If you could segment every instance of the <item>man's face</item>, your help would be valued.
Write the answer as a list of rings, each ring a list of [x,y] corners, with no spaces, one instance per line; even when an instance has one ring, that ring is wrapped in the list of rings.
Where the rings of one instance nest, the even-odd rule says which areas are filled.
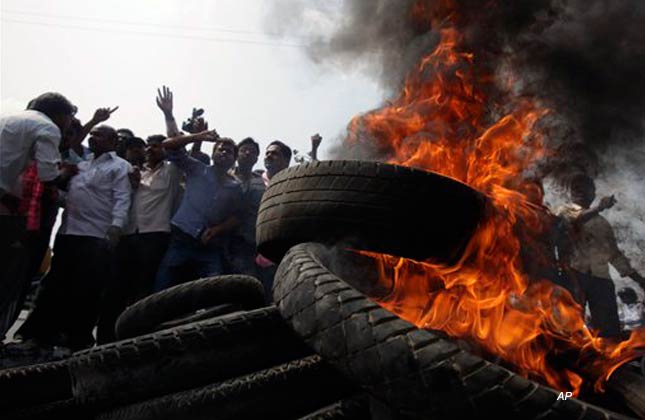
[[[235,161],[235,147],[232,143],[226,142],[217,142],[214,144],[212,158],[213,162],[213,166],[219,167],[223,169],[230,169],[234,165]]]
[[[163,160],[165,156],[165,153],[161,143],[149,143],[146,148],[145,153],[146,161],[150,164],[155,164]]]
[[[239,148],[237,162],[239,166],[246,167],[253,167],[257,163],[258,157],[258,151],[253,145],[249,144],[244,144]]]
[[[130,146],[126,151],[125,157],[128,162],[133,165],[137,166],[141,166],[145,160],[145,148],[142,146]]]
[[[89,144],[91,149],[93,153],[98,154],[109,152],[114,150],[116,145],[116,138],[112,136],[109,130],[104,130],[99,127],[93,129],[90,133]]]
[[[572,201],[577,204],[584,208],[588,208],[595,199],[595,186],[592,184],[582,184],[578,185],[572,185],[570,193]]]
[[[269,172],[276,173],[288,167],[288,162],[281,152],[279,145],[271,145],[266,149],[264,161],[265,167]]]

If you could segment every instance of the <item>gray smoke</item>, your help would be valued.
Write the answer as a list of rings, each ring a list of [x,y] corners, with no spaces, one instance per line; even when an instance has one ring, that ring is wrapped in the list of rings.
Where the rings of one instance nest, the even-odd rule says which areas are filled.
[[[465,35],[464,49],[474,52],[483,71],[500,74],[509,69],[519,78],[512,93],[501,83],[485,87],[492,103],[501,104],[511,95],[535,97],[552,111],[548,126],[549,144],[560,152],[540,169],[563,184],[572,172],[585,171],[598,179],[599,194],[616,194],[620,204],[606,214],[617,227],[618,238],[631,256],[641,258],[644,234],[641,205],[644,194],[641,180],[645,159],[643,121],[645,104],[645,2],[638,0],[517,0],[513,1],[453,0],[357,0],[315,1],[283,0],[273,3],[267,14],[267,26],[270,30],[305,37],[309,40],[308,54],[319,64],[340,69],[355,67],[363,69],[379,80],[392,99],[398,92],[406,75],[419,58],[431,52],[437,42],[440,23],[449,21]],[[346,157],[348,151],[341,144],[337,155]],[[501,111],[491,104],[491,118]],[[371,158],[379,149],[364,151]],[[412,13],[413,9],[426,11],[421,14]]]

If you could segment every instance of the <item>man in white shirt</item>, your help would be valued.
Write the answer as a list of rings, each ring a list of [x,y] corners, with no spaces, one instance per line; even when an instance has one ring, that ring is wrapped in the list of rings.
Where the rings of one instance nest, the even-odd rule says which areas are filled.
[[[61,159],[58,149],[62,133],[70,124],[76,109],[64,96],[57,93],[46,93],[29,102],[27,110],[0,118],[0,342],[14,318],[15,306],[21,292],[27,265],[27,255],[24,247],[25,225],[25,215],[20,213],[19,209],[22,193],[22,174],[31,161],[36,161],[39,182],[66,182],[73,173],[68,167],[61,173],[58,165]]]
[[[100,298],[110,278],[112,255],[126,224],[131,201],[131,188],[128,174],[131,170],[130,164],[116,155],[117,132],[112,128],[104,125],[93,129],[90,134],[89,143],[94,155],[93,160],[78,163],[79,173],[71,180],[66,198],[62,224],[56,239],[51,269],[43,281],[34,309],[19,332],[26,339],[32,338],[43,344],[62,345],[76,350],[94,344],[92,333],[98,319]]]
[[[165,154],[162,144],[165,139],[163,135],[148,136],[145,153],[146,163],[142,166],[139,177],[133,185],[134,189],[128,223],[116,251],[115,278],[110,284],[104,298],[97,333],[97,340],[100,344],[115,341],[114,329],[116,321],[126,306],[146,296],[151,293],[158,268],[169,244],[171,228],[171,220],[182,199],[182,173],[174,163],[165,160]],[[126,157],[131,150],[126,147]]]

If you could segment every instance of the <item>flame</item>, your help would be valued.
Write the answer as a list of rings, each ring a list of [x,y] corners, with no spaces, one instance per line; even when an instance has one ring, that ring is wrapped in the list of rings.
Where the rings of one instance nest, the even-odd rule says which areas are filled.
[[[645,335],[641,331],[633,333],[630,339],[619,344],[599,337],[585,326],[582,309],[567,292],[546,281],[529,281],[523,270],[520,255],[523,246],[544,229],[545,212],[541,205],[541,190],[524,175],[537,161],[551,155],[540,132],[539,123],[550,111],[531,98],[516,99],[507,94],[503,108],[486,95],[495,77],[479,68],[475,54],[462,50],[463,37],[448,20],[433,25],[442,25],[439,42],[431,54],[423,57],[409,74],[400,95],[386,106],[353,119],[349,126],[347,141],[350,146],[369,141],[381,151],[389,154],[391,163],[430,170],[463,182],[487,195],[494,210],[478,228],[459,262],[448,266],[427,261],[423,262],[363,251],[356,251],[376,259],[381,271],[381,281],[391,290],[388,295],[375,298],[380,305],[422,328],[443,330],[452,337],[467,338],[492,355],[499,356],[520,373],[541,380],[556,389],[579,392],[584,381],[590,381],[598,391],[615,369],[634,355],[634,348],[645,344]],[[493,118],[491,109],[511,109]],[[512,86],[516,79],[506,74],[506,86]],[[424,13],[418,1],[413,14]],[[520,234],[521,229],[531,233],[528,238]]]

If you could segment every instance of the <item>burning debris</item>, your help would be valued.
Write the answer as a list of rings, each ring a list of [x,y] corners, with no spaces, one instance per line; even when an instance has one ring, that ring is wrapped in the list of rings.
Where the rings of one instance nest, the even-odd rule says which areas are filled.
[[[645,7],[638,2],[570,1],[498,2],[419,0],[402,2],[384,1],[345,2],[341,7],[345,16],[330,39],[316,38],[310,51],[319,61],[354,62],[372,60],[392,98],[383,106],[353,119],[338,153],[346,157],[369,158],[434,171],[465,183],[489,196],[496,210],[477,230],[459,264],[448,266],[431,261],[417,262],[372,253],[395,278],[393,292],[378,303],[418,326],[473,340],[524,373],[538,378],[557,389],[574,389],[577,393],[586,382],[600,390],[611,373],[645,343],[642,331],[633,332],[630,339],[619,344],[596,336],[585,327],[583,312],[567,293],[527,274],[521,254],[526,238],[539,238],[548,228],[543,216],[541,180],[548,174],[563,183],[580,171],[594,176],[612,169],[595,156],[609,147],[629,149],[641,135],[645,99],[638,87],[645,85],[645,56],[642,29],[645,18]],[[589,354],[597,355],[593,369],[564,368],[553,360],[572,351],[588,364]],[[527,237],[517,233],[519,227],[530,232]]]

